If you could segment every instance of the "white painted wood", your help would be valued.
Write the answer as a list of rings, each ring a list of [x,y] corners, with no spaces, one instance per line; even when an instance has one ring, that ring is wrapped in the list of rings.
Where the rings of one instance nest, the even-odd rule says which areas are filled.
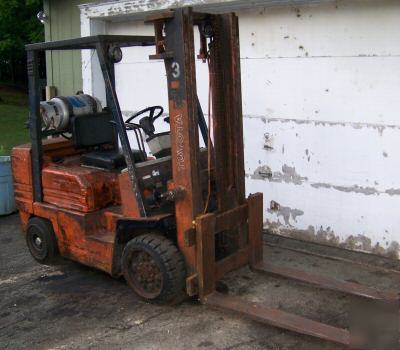
[[[294,58],[299,57],[321,57],[398,56],[400,52],[400,31],[396,29],[400,20],[399,2],[395,0],[385,1],[367,1],[334,1],[322,4],[297,7],[278,6],[257,10],[240,11],[241,58],[287,57]]]
[[[106,99],[105,86],[99,61],[95,50],[82,50],[82,69],[83,91],[88,94],[96,96],[101,101],[103,106],[107,106]],[[106,28],[107,24],[103,21],[89,18],[81,15],[82,31],[82,36],[105,34],[107,30]]]
[[[399,96],[400,86],[400,56],[398,57],[348,57],[259,59],[242,59],[242,74],[243,108],[246,115],[288,119],[334,121],[339,122],[361,122],[399,125],[400,100]]]
[[[396,188],[400,189],[400,157],[397,151],[400,131],[400,127],[378,127],[367,124],[354,125],[348,124],[332,124],[316,122],[301,122],[281,120],[267,120],[259,118],[244,118],[245,149],[246,153],[245,164],[245,170],[248,175],[253,175],[260,166],[267,165],[275,172],[281,172],[284,165],[296,168],[296,173],[307,180],[301,181],[313,184],[321,184],[350,187],[357,185],[369,189],[364,192],[370,193],[372,188],[377,192],[384,192]],[[265,133],[272,137],[271,148],[265,148]]]
[[[277,225],[281,232],[303,230],[306,238],[313,228],[315,234],[322,227],[324,239],[334,238],[346,246],[372,251],[377,244],[388,252],[396,248],[391,242],[400,242],[398,211],[400,204],[400,53],[400,3],[394,0],[374,1],[351,0],[298,6],[281,6],[239,11],[241,43],[241,57],[244,121],[246,183],[247,193],[264,192],[265,221]],[[122,109],[127,113],[155,104],[167,105],[165,70],[162,61],[148,61],[148,55],[153,53],[153,48],[124,48],[124,60],[116,66],[117,90]],[[138,11],[122,9],[123,2],[82,7],[83,27],[95,19],[107,19],[106,32],[112,34],[152,34],[152,27],[143,25],[141,21],[132,21]],[[207,111],[208,66],[196,61],[198,91],[203,110]],[[271,199],[281,204],[281,211],[276,212],[268,210]],[[351,244],[351,236],[362,235],[357,245]],[[272,180],[265,178],[267,166],[273,172]],[[161,122],[156,126],[165,131],[166,125]],[[369,238],[371,245],[361,245]],[[157,1],[153,10],[159,9]],[[266,143],[265,133],[270,137]],[[88,84],[94,79],[89,76]]]
[[[116,19],[129,17],[139,19],[144,19],[148,13],[170,9],[190,6],[199,11],[208,12],[227,12],[242,9],[251,9],[263,7],[277,6],[286,4],[295,5],[328,2],[332,2],[332,0],[243,0],[124,0],[94,2],[80,5],[81,13],[90,18]]]

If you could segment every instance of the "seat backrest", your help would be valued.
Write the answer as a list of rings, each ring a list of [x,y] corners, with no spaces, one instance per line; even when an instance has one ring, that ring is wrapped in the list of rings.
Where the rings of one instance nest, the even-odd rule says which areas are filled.
[[[115,128],[112,122],[112,117],[111,113],[107,111],[103,111],[103,112],[85,115],[75,116],[71,118],[71,125],[72,139],[75,147],[80,148],[93,146],[97,146],[105,144],[114,144],[115,140]]]

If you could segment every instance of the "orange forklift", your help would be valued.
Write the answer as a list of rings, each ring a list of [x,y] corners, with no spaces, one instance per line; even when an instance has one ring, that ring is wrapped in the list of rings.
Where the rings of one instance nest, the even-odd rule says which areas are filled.
[[[149,17],[146,21],[154,24],[155,36],[127,36],[101,35],[27,45],[30,113],[29,124],[31,143],[15,147],[11,153],[16,198],[29,252],[39,263],[52,263],[58,255],[101,270],[115,277],[123,276],[136,295],[147,301],[165,303],[181,300],[182,296],[196,296],[202,303],[236,312],[261,322],[357,348],[362,347],[362,339],[348,331],[244,300],[216,291],[216,283],[229,272],[245,266],[262,271],[370,299],[398,302],[398,294],[274,265],[263,261],[263,197],[261,192],[245,197],[245,183],[238,22],[235,14],[210,14],[193,12],[191,8],[181,8]],[[122,47],[155,45],[155,53],[148,58],[165,61],[169,103],[167,116],[163,120],[171,126],[168,132],[156,132],[154,122],[163,116],[163,107],[150,106],[123,121],[115,87],[114,64],[122,60]],[[103,108],[98,98],[89,95],[59,96],[47,101],[40,101],[38,70],[40,50],[95,50],[99,60],[106,90],[107,106]],[[208,63],[210,82],[208,123],[206,121],[197,96],[195,66],[194,27],[198,28],[200,35],[200,51],[197,57]],[[129,132],[136,138],[136,150],[130,145]],[[200,148],[200,134],[206,146]]]

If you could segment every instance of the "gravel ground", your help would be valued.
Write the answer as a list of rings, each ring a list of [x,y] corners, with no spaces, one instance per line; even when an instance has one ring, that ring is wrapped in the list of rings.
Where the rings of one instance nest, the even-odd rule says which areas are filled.
[[[36,263],[28,252],[20,228],[17,214],[0,218],[0,349],[7,349],[175,349],[225,349],[321,350],[343,349],[341,346],[260,324],[226,312],[211,309],[193,300],[174,306],[157,306],[138,301],[122,279],[114,279],[102,272],[66,260],[57,266],[46,266]],[[264,258],[285,266],[300,267],[304,269],[387,289],[397,289],[400,285],[400,271],[398,262],[372,256],[265,235]],[[330,291],[324,291],[292,281],[252,272],[246,267],[227,276],[223,281],[229,288],[229,293],[239,295],[247,300],[257,301],[336,326],[347,327],[349,323],[348,310],[353,297]],[[341,259],[321,259],[321,255],[337,256]],[[303,249],[302,254],[292,249]],[[307,254],[307,252],[316,253],[320,256]]]

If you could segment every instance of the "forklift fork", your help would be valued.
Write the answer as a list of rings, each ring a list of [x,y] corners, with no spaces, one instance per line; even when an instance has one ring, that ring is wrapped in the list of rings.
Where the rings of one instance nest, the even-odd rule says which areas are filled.
[[[268,307],[259,303],[245,301],[237,297],[216,292],[216,282],[228,272],[248,264],[252,270],[268,273],[315,285],[320,288],[328,289],[374,300],[379,300],[397,305],[399,298],[398,293],[382,291],[356,283],[344,281],[306,272],[301,270],[277,266],[263,261],[262,222],[262,193],[257,193],[248,197],[247,204],[219,215],[207,214],[200,216],[196,219],[196,224],[198,275],[198,288],[200,300],[203,304],[227,310],[266,324],[341,344],[353,349],[361,349],[365,345],[364,340],[360,335],[352,334],[346,329],[338,328],[277,309]],[[214,235],[221,231],[241,223],[248,223],[248,245],[235,253],[220,261],[215,261]]]

